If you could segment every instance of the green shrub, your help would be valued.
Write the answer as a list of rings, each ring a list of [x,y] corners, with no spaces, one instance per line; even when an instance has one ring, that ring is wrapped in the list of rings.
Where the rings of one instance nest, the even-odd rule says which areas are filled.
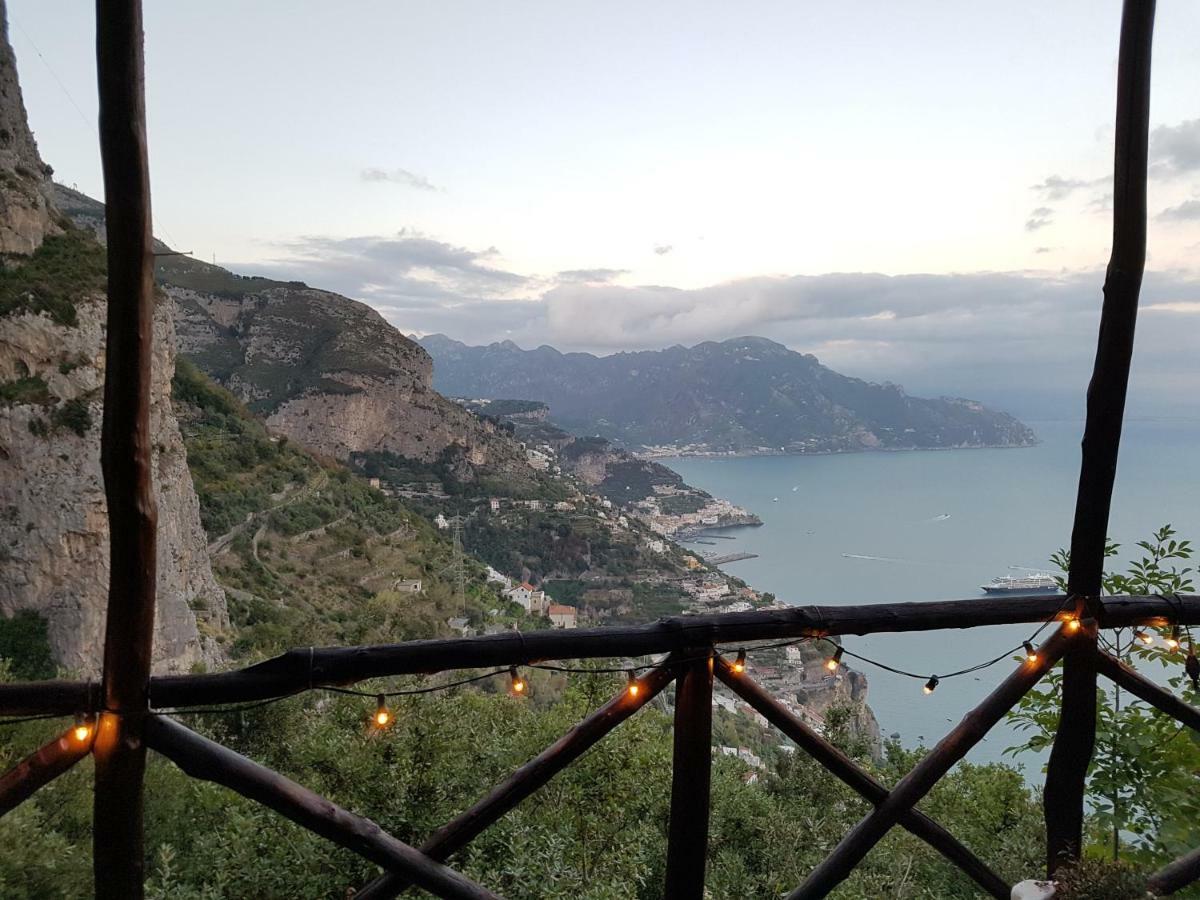
[[[75,398],[65,402],[51,412],[51,421],[55,427],[62,427],[70,430],[80,437],[84,436],[92,426],[93,422],[87,402],[81,398]]]
[[[18,680],[32,680],[54,677],[56,670],[49,645],[47,622],[42,616],[31,610],[20,610],[10,618],[0,617],[0,658],[8,660],[12,676]]]
[[[47,383],[40,376],[25,376],[9,382],[0,383],[0,402],[6,405],[21,404],[34,404],[45,405],[52,404],[55,399],[53,394],[49,390]]]
[[[72,228],[63,234],[50,237],[29,257],[9,257],[9,267],[0,269],[0,317],[25,312],[44,313],[59,324],[72,327],[78,323],[75,303],[88,292],[103,291],[106,285],[106,252],[90,232]]]

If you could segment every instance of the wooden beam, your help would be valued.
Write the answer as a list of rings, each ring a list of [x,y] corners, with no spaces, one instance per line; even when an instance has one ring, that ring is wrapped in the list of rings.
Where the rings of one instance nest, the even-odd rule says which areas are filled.
[[[0,715],[9,716],[55,715],[69,715],[82,711],[93,710],[98,707],[98,684],[90,682],[77,682],[61,680],[45,680],[41,681],[0,684]]]
[[[73,729],[52,740],[24,759],[0,778],[0,817],[5,815],[45,785],[68,770],[91,751],[91,733],[83,741],[75,738]]]
[[[462,848],[545,784],[662,691],[674,677],[673,663],[669,660],[665,665],[641,675],[638,696],[632,697],[625,688],[611,700],[574,727],[548,748],[520,768],[488,795],[435,832],[419,849],[431,858],[442,862]],[[357,900],[379,900],[395,897],[410,884],[403,876],[389,873],[375,879],[354,895]]]
[[[1195,882],[1200,879],[1200,849],[1196,849],[1171,862],[1153,874],[1148,881],[1147,888],[1156,897],[1169,895]]]
[[[416,884],[437,896],[465,900],[495,900],[496,895],[384,832],[374,822],[350,812],[283,776],[194,732],[167,717],[153,716],[146,719],[144,732],[147,744],[173,761],[186,773],[196,778],[220,784],[272,809],[305,828],[379,865],[404,874]]]
[[[1100,597],[1109,519],[1132,357],[1139,296],[1146,259],[1146,193],[1154,0],[1124,0],[1117,75],[1114,166],[1113,243],[1107,272],[1094,368],[1087,394],[1087,414],[1081,450],[1082,456],[1072,536],[1068,588],[1069,593],[1082,599],[1089,615],[1097,615],[1094,599]],[[1095,740],[1096,691],[1095,648],[1078,645],[1064,660],[1061,719],[1047,769],[1044,803],[1047,826],[1047,868],[1051,876],[1062,861],[1077,859],[1081,851],[1084,793]]]
[[[746,675],[736,673],[725,659],[717,657],[715,661],[715,674],[727,686],[833,775],[876,807],[888,797],[888,789],[837,748],[792,714],[763,688]],[[998,900],[1009,900],[1010,886],[939,824],[920,811],[913,809],[900,816],[898,824],[936,849],[977,883],[979,887]]]
[[[820,635],[861,634],[971,628],[989,625],[1045,622],[1063,609],[1064,597],[1042,595],[908,603],[881,603],[846,606],[806,606],[725,614],[669,617],[647,625],[570,630],[549,630],[345,648],[298,648],[248,668],[225,673],[155,677],[151,683],[151,702],[156,709],[253,701],[295,693],[319,684],[345,684],[369,678],[463,669],[522,665],[534,661],[651,655],[683,650],[698,643],[733,643]],[[1188,595],[1177,601],[1156,597],[1105,597],[1099,607],[1103,628],[1172,621],[1200,625],[1200,596]],[[0,713],[3,709],[4,686],[0,686]]]
[[[664,896],[677,900],[702,900],[704,893],[708,834],[712,747],[711,737],[713,668],[711,648],[685,652],[686,657],[703,654],[703,658],[681,664],[676,684],[673,755],[673,771]]]
[[[877,807],[856,825],[823,862],[811,873],[804,883],[789,895],[789,900],[814,900],[825,897],[844,880],[888,831],[927,794],[934,785],[983,738],[986,734],[1059,659],[1079,636],[1061,628],[1038,649],[1037,662],[1020,664],[993,692],[971,711],[900,781]],[[1089,623],[1083,631],[1094,628],[1094,623]]]
[[[1139,698],[1180,722],[1195,730],[1200,731],[1200,711],[1168,691],[1146,678],[1134,669],[1108,653],[1098,652],[1096,660],[1097,671]]]
[[[97,898],[137,900],[143,896],[142,808],[145,751],[141,741],[141,721],[146,709],[155,613],[157,512],[152,482],[153,449],[150,431],[150,405],[154,299],[149,180],[145,125],[142,9],[140,0],[96,0],[100,144],[106,203],[108,290],[104,409],[101,458],[110,528],[110,571],[103,672],[104,713],[100,719],[96,741],[95,818],[93,863]]]

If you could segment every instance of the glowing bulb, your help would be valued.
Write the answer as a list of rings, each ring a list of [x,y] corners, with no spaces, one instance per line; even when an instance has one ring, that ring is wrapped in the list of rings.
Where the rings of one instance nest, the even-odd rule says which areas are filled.
[[[1165,643],[1168,648],[1173,651],[1178,649],[1180,646],[1180,634],[1178,626],[1172,628],[1171,635],[1165,639]]]
[[[835,672],[840,666],[843,653],[843,648],[839,645],[833,654],[825,663],[825,668],[831,672]]]
[[[1153,644],[1154,640],[1153,636],[1142,630],[1137,630],[1134,634],[1135,639],[1139,641],[1143,644],[1149,646]]]
[[[1081,621],[1076,617],[1068,617],[1065,621],[1065,626],[1068,631],[1073,633],[1078,631],[1081,626]]]
[[[92,731],[91,722],[89,717],[81,713],[76,716],[75,724],[72,730],[73,737],[81,743],[86,741],[90,738]]]
[[[1038,662],[1038,655],[1031,642],[1027,641],[1023,643],[1023,648],[1028,662],[1032,664]]]
[[[932,694],[939,684],[938,676],[934,675],[927,681],[923,688],[923,693],[927,695]]]
[[[391,720],[392,716],[386,705],[386,698],[384,694],[377,695],[377,707],[372,717],[372,721],[377,728],[383,728],[387,726]]]
[[[635,698],[639,695],[641,688],[640,683],[632,670],[628,673],[627,690],[628,694],[631,698]]]
[[[746,669],[746,652],[744,649],[740,649],[735,660],[732,667],[734,672],[738,674],[744,673]]]
[[[521,695],[526,692],[527,684],[518,672],[516,666],[510,667],[510,686],[511,690],[514,695]]]

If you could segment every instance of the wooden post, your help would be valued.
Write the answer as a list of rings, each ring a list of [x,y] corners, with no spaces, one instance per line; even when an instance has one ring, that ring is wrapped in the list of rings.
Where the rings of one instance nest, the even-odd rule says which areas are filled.
[[[96,0],[100,144],[106,200],[108,293],[102,460],[110,530],[110,576],[103,669],[104,712],[100,717],[96,742],[94,865],[97,898],[132,900],[143,897],[142,807],[145,751],[141,741],[141,724],[146,710],[155,614],[157,513],[151,474],[150,400],[154,302],[149,182],[145,129],[143,36],[141,0]]]
[[[765,690],[746,675],[736,673],[722,657],[715,658],[715,676],[837,778],[876,807],[888,797],[888,789],[790,712]],[[914,809],[903,814],[898,820],[899,824],[940,852],[972,879],[986,892],[999,900],[1009,900],[1010,886],[940,825],[923,813]]]
[[[673,772],[664,896],[677,900],[702,900],[704,893],[711,781],[712,665],[711,648],[685,651],[684,656],[692,661],[681,663],[676,685],[673,751]]]
[[[65,772],[91,751],[92,733],[82,740],[76,739],[72,729],[49,742],[24,759],[0,778],[0,818],[6,814],[46,784]]]
[[[1151,60],[1155,0],[1124,0],[1117,78],[1112,251],[1104,285],[1104,297],[1094,369],[1087,396],[1087,416],[1072,538],[1068,588],[1089,615],[1096,615],[1095,600],[1100,594],[1108,525],[1134,340],[1138,301],[1146,256],[1146,200]],[[1047,828],[1047,869],[1051,875],[1063,860],[1077,859],[1081,851],[1084,792],[1095,740],[1096,693],[1095,647],[1080,642],[1064,660],[1061,718],[1048,766],[1043,802]]]
[[[902,779],[879,805],[853,828],[834,850],[809,876],[803,884],[790,894],[788,900],[814,900],[825,897],[844,880],[904,813],[909,812],[948,771],[970,751],[986,734],[1058,660],[1072,643],[1088,633],[1094,634],[1095,623],[1089,621],[1079,633],[1071,635],[1062,628],[1039,648],[1036,662],[1021,664],[950,732]]]
[[[380,865],[406,874],[415,883],[437,896],[465,900],[498,900],[494,894],[384,832],[374,822],[346,810],[285,777],[164,717],[152,716],[145,721],[145,738],[151,747],[169,758],[192,777],[220,784],[281,814],[305,828]]]
[[[1142,700],[1194,730],[1200,731],[1200,711],[1168,691],[1143,676],[1131,667],[1108,653],[1099,652],[1096,658],[1097,671]]]
[[[520,768],[486,797],[442,827],[419,849],[432,859],[443,861],[467,844],[545,784],[662,691],[674,677],[674,666],[668,663],[641,676],[638,695],[632,698],[625,689],[606,704],[574,727],[546,750]],[[395,897],[409,885],[408,880],[397,874],[389,873],[374,880],[354,895],[357,900],[378,900]]]

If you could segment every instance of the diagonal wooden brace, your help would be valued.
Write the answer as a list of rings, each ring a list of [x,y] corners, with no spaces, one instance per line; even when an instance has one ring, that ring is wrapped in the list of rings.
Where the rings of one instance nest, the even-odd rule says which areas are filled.
[[[889,793],[886,787],[794,715],[759,685],[744,674],[739,674],[721,657],[716,658],[716,675],[727,686],[833,775],[876,807],[887,799]],[[976,882],[983,890],[998,900],[1008,900],[1011,887],[989,867],[934,820],[918,810],[909,810],[899,817],[898,824],[936,849]]]
[[[402,872],[414,882],[439,897],[461,900],[499,900],[496,895],[383,831],[374,822],[350,812],[283,776],[164,717],[151,715],[144,723],[144,736],[148,746],[172,760],[185,772],[193,777],[218,783],[270,808],[309,830],[382,866]]]
[[[435,832],[419,849],[430,858],[443,861],[462,848],[545,784],[661,692],[676,677],[672,658],[639,678],[639,691],[636,697],[631,696],[626,689],[575,726],[547,749],[521,767],[488,795]],[[372,881],[354,895],[357,900],[378,900],[395,897],[409,886],[410,880],[397,873],[387,873]]]
[[[949,733],[892,789],[887,798],[853,828],[831,853],[788,898],[788,900],[815,900],[826,896],[845,879],[887,832],[928,793],[931,788],[1027,693],[1066,652],[1077,635],[1086,639],[1095,635],[1095,623],[1089,619],[1073,632],[1064,625],[1038,649],[1036,661],[1023,663]]]
[[[6,814],[48,783],[67,771],[91,751],[92,741],[91,731],[83,740],[76,738],[72,729],[49,742],[24,759],[0,778],[0,817]]]
[[[1131,667],[1106,652],[1098,652],[1096,660],[1097,671],[1139,698],[1180,722],[1195,730],[1200,731],[1200,711],[1163,688],[1147,679]]]

